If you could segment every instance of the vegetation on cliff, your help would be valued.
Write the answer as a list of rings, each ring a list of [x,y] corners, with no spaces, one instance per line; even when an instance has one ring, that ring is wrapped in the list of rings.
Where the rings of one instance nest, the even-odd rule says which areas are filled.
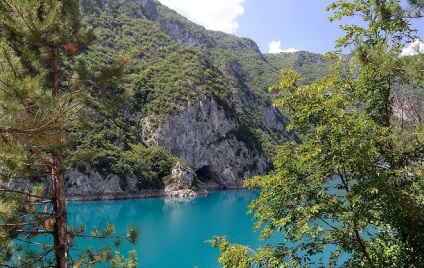
[[[307,85],[311,84],[316,80],[325,76],[326,75],[331,73],[331,69],[329,65],[332,60],[325,59],[324,55],[303,51],[299,51],[294,53],[284,53],[284,52],[273,54],[265,54],[264,56],[268,62],[278,70],[285,69],[295,70],[295,71],[299,72],[302,76],[301,84]]]
[[[275,154],[275,145],[290,138],[284,131],[272,129],[265,123],[262,117],[261,105],[272,106],[267,91],[268,87],[277,81],[278,71],[265,60],[254,42],[248,39],[241,39],[224,33],[207,31],[203,27],[197,26],[171,10],[153,1],[143,5],[134,1],[128,0],[118,4],[113,1],[94,2],[85,0],[81,3],[86,13],[83,23],[93,29],[98,37],[94,43],[82,48],[82,54],[78,55],[78,63],[97,72],[106,70],[113,64],[113,60],[122,53],[128,51],[132,53],[132,60],[128,67],[121,71],[127,75],[118,82],[110,80],[102,91],[93,90],[86,100],[90,107],[87,112],[88,118],[79,130],[72,134],[72,144],[66,155],[68,167],[78,166],[83,170],[82,166],[88,163],[105,175],[112,173],[125,177],[125,173],[138,173],[143,188],[163,188],[165,183],[159,181],[166,176],[159,176],[158,183],[152,183],[142,181],[158,171],[151,165],[147,165],[128,160],[125,156],[132,153],[134,148],[144,147],[145,152],[153,150],[142,135],[142,126],[140,120],[147,117],[153,122],[153,128],[157,128],[169,117],[177,114],[186,109],[189,103],[203,96],[211,96],[225,111],[228,118],[237,122],[239,127],[234,136],[255,152],[266,155],[270,164]],[[179,160],[161,149],[161,160],[175,163]],[[152,153],[146,153],[143,162],[148,163]],[[95,84],[88,77],[89,85]]]

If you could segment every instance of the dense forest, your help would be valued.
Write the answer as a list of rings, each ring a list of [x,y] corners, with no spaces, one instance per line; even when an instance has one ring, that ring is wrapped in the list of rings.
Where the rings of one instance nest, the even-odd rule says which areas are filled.
[[[327,8],[333,11],[333,21],[360,14],[365,26],[343,25],[346,34],[337,41],[335,51],[323,55],[302,51],[292,53],[262,54],[252,40],[206,29],[193,23],[154,0],[55,1],[49,0],[30,2],[10,0],[0,3],[0,206],[0,264],[9,267],[84,267],[106,262],[115,267],[137,267],[135,252],[127,260],[107,246],[126,240],[134,243],[138,238],[138,228],[130,227],[127,234],[115,236],[113,225],[107,225],[104,230],[95,229],[87,236],[86,226],[72,227],[67,224],[66,200],[75,196],[125,198],[153,190],[174,191],[184,189],[249,187],[261,189],[261,196],[249,206],[265,239],[280,231],[289,243],[254,250],[242,245],[232,244],[224,237],[215,237],[209,243],[221,250],[220,262],[226,267],[339,267],[421,267],[424,261],[422,162],[423,158],[422,105],[424,99],[422,54],[401,56],[402,47],[416,40],[415,32],[408,22],[422,18],[423,1],[410,1],[403,7],[399,1],[336,1]],[[82,251],[78,259],[71,260],[68,253],[78,236],[108,241],[103,249]],[[309,257],[323,251],[329,245],[336,246],[329,259],[314,264]],[[35,240],[39,234],[52,236],[51,244],[40,244]],[[353,48],[348,56],[340,52],[345,46]]]

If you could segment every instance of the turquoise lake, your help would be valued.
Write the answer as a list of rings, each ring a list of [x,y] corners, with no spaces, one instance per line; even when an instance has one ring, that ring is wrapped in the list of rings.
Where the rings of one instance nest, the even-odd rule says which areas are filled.
[[[211,239],[215,235],[227,235],[231,243],[238,243],[249,246],[254,249],[261,245],[281,243],[281,237],[263,241],[259,239],[259,233],[252,231],[254,222],[251,214],[247,214],[248,204],[254,199],[258,197],[259,191],[238,190],[210,192],[207,196],[200,196],[193,199],[177,198],[159,198],[128,200],[81,202],[68,202],[69,221],[72,226],[86,224],[89,231],[93,225],[101,227],[108,222],[113,223],[118,234],[125,234],[127,225],[133,224],[139,227],[141,232],[139,241],[135,246],[125,242],[118,250],[127,257],[130,249],[137,249],[140,267],[155,268],[169,267],[178,268],[188,268],[192,267],[205,268],[221,267],[217,260],[220,252],[204,241]],[[91,245],[96,248],[98,241],[79,239],[78,244],[79,248],[83,249]]]

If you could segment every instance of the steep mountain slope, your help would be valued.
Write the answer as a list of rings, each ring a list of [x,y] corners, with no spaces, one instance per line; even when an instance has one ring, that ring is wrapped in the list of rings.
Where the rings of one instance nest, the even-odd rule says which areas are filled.
[[[331,70],[328,65],[329,61],[324,59],[323,55],[315,53],[304,51],[300,51],[292,53],[287,53],[265,54],[264,56],[267,61],[278,70],[285,69],[290,69],[295,70],[301,74],[303,78],[302,83],[305,84],[310,84],[317,79],[322,77],[331,72]]]
[[[244,178],[264,173],[270,170],[276,144],[289,139],[298,140],[295,134],[284,131],[288,121],[272,104],[267,94],[267,88],[278,80],[278,68],[269,64],[252,40],[207,30],[191,22],[154,0],[108,0],[102,1],[82,0],[82,9],[85,13],[85,23],[97,30],[98,40],[88,47],[81,49],[80,62],[94,71],[98,68],[108,68],[124,51],[135,50],[133,58],[123,79],[109,85],[101,91],[91,91],[89,116],[84,128],[73,134],[73,148],[68,153],[70,170],[67,174],[67,189],[70,196],[81,195],[122,197],[139,194],[142,189],[186,188],[212,184],[227,188],[240,187]]]

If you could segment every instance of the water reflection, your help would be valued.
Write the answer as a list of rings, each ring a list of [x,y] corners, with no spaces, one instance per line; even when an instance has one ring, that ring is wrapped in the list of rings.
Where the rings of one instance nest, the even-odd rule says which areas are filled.
[[[251,215],[246,214],[248,204],[258,196],[258,191],[235,190],[233,191],[222,191],[210,193],[206,196],[201,196],[194,198],[158,198],[135,200],[103,201],[89,202],[70,202],[68,206],[69,220],[74,225],[86,224],[90,229],[94,226],[102,227],[107,222],[112,222],[115,226],[117,233],[124,234],[128,225],[133,224],[140,227],[141,231],[140,241],[135,247],[139,251],[139,257],[142,267],[192,267],[196,265],[200,268],[205,267],[209,268],[220,267],[217,261],[218,251],[204,242],[216,235],[227,235],[231,242],[249,245],[255,248],[261,244],[270,243],[258,240],[259,234],[252,232],[253,223]],[[133,245],[124,244],[120,251],[124,254],[134,248]],[[82,240],[77,243],[83,248],[94,242]]]
[[[163,210],[165,213],[165,211],[181,209],[181,207],[183,207],[192,206],[196,201],[196,197],[189,196],[187,197],[165,197],[164,202]]]
[[[86,224],[88,227],[93,226],[100,226],[107,222],[115,222],[119,219],[121,214],[128,214],[127,209],[125,212],[121,212],[124,204],[117,202],[110,201],[106,202],[77,202],[68,204],[68,216],[69,222],[74,223]]]

